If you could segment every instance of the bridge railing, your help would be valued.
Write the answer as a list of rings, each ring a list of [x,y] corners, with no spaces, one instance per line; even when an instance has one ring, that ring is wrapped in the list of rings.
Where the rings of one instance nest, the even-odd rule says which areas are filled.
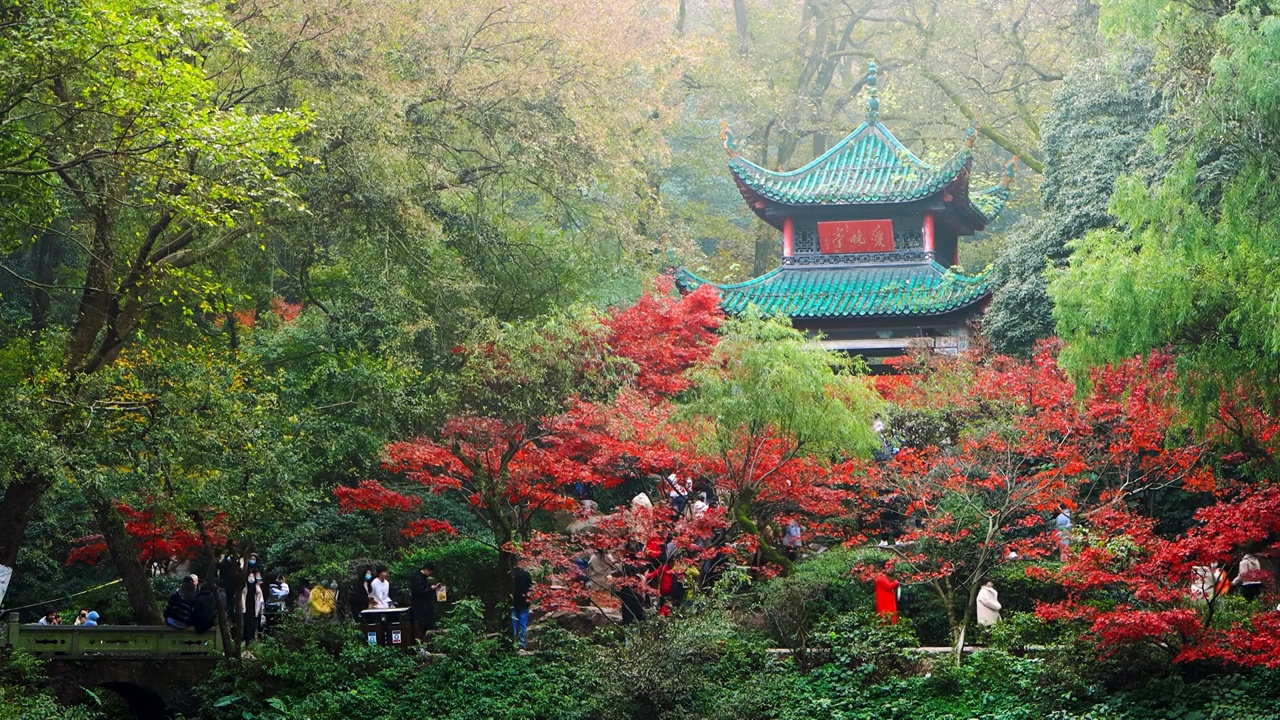
[[[223,651],[219,633],[215,631],[199,634],[190,631],[157,626],[45,626],[33,624],[19,624],[11,613],[4,644],[36,655],[73,657],[120,656],[139,656],[162,657],[190,655],[221,655]]]

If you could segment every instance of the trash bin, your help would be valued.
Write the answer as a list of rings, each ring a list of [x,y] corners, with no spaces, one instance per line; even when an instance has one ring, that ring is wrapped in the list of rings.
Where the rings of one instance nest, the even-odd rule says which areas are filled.
[[[411,625],[407,617],[410,608],[389,608],[387,609],[369,609],[362,612],[360,619],[360,629],[368,644],[404,648],[411,648],[413,638]]]

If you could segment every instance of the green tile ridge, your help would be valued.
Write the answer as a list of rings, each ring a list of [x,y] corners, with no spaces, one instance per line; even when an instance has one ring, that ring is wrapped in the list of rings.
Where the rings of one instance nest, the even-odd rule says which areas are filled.
[[[683,288],[692,289],[708,283],[720,290],[722,307],[731,314],[741,313],[752,304],[766,314],[780,314],[792,317],[916,316],[941,314],[981,301],[989,292],[985,273],[973,276],[959,275],[932,261],[926,263],[871,265],[813,268],[782,267],[746,282],[720,285],[711,283],[684,269],[679,270],[676,280]]]
[[[795,170],[783,172],[770,171],[736,154],[729,159],[730,169],[739,180],[756,193],[773,201],[792,205],[813,204],[893,203],[918,200],[940,190],[968,167],[972,157],[972,150],[966,146],[940,167],[928,165],[910,151],[879,122],[864,123],[813,161]]]

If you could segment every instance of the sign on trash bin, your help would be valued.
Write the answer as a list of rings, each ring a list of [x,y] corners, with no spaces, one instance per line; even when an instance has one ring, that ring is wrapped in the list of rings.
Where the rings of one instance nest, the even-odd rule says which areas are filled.
[[[392,644],[401,644],[402,640],[402,630],[396,629],[391,631],[391,640]]]
[[[369,645],[378,645],[377,631],[367,631],[367,640]]]

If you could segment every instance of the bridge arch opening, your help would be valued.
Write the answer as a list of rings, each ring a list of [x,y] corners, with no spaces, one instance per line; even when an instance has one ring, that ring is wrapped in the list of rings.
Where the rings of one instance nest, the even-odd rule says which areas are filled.
[[[101,683],[97,686],[110,691],[122,699],[137,720],[172,720],[173,716],[163,698],[153,690],[131,682],[110,681]]]

